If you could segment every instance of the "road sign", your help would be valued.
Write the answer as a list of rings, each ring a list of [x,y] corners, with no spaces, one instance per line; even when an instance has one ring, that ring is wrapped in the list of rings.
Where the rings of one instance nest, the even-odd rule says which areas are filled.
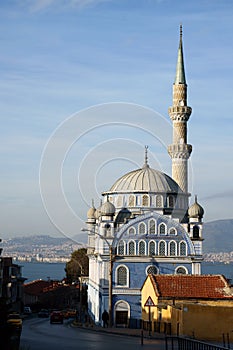
[[[148,307],[155,306],[155,304],[150,296],[149,296],[145,304],[143,305],[146,306],[150,306]]]

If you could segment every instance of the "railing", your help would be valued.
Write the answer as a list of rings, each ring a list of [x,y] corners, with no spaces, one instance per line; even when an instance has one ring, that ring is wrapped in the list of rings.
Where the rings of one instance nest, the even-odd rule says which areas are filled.
[[[165,339],[165,349],[168,350],[226,350],[231,348],[229,347],[227,348],[222,346],[210,344],[196,340],[192,339],[172,336],[166,336]]]

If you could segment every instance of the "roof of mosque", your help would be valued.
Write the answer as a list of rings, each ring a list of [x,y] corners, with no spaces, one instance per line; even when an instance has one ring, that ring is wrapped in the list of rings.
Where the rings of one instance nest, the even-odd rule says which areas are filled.
[[[175,193],[182,192],[177,183],[170,177],[164,173],[149,167],[150,166],[146,163],[143,167],[128,173],[119,178],[113,185],[108,192],[150,192],[167,193],[172,192],[170,193]]]

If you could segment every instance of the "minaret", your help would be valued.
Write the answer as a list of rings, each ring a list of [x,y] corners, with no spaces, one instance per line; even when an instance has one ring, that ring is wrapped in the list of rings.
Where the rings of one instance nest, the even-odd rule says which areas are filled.
[[[192,146],[187,143],[187,121],[188,121],[192,111],[191,107],[187,106],[187,88],[185,76],[183,53],[182,40],[182,25],[180,25],[180,39],[179,44],[177,65],[176,72],[175,81],[173,85],[173,106],[168,108],[169,115],[173,123],[173,143],[168,146],[168,152],[172,159],[172,177],[178,184],[184,193],[188,193],[188,160],[192,151]]]

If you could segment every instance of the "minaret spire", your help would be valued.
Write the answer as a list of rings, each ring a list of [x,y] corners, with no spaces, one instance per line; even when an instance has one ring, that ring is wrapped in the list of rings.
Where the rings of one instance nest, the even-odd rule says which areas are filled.
[[[178,184],[184,193],[188,194],[188,160],[192,151],[192,146],[187,143],[187,123],[192,111],[191,107],[187,106],[187,88],[185,76],[184,62],[183,55],[182,32],[182,25],[180,25],[180,35],[178,52],[178,56],[175,80],[173,87],[173,105],[169,109],[169,114],[171,119],[173,123],[173,143],[168,146],[168,152],[172,159],[172,177]]]
[[[178,53],[177,65],[176,69],[175,84],[186,84],[185,74],[184,63],[183,52],[182,35],[182,25],[180,25],[180,37]]]

